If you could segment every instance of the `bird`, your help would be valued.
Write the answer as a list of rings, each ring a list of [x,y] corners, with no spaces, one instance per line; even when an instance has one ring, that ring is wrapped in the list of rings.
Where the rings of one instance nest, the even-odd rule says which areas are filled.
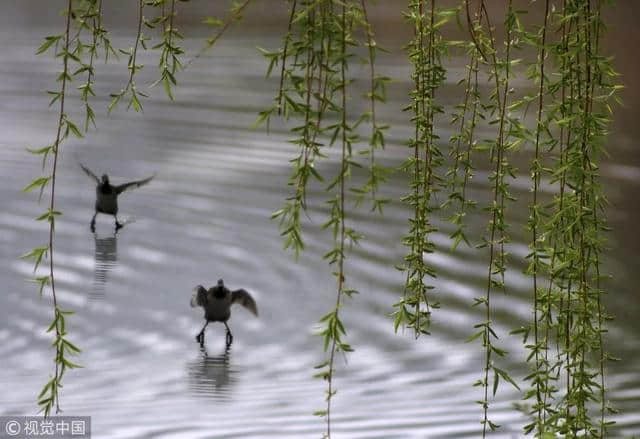
[[[196,335],[196,339],[200,344],[204,344],[204,333],[207,326],[210,322],[223,322],[226,328],[226,342],[228,347],[233,341],[233,336],[227,323],[231,313],[231,305],[237,303],[245,307],[257,317],[258,313],[256,302],[250,294],[244,289],[240,289],[232,291],[225,286],[223,279],[219,279],[216,286],[208,288],[208,290],[201,285],[196,286],[190,303],[192,308],[199,306],[204,308],[204,317],[206,321],[200,332]]]
[[[112,185],[107,174],[103,174],[100,179],[89,169],[80,163],[78,163],[85,173],[96,182],[96,193],[95,212],[90,224],[91,231],[95,233],[95,220],[98,213],[113,215],[115,219],[115,230],[117,231],[124,226],[119,222],[117,217],[118,209],[118,205],[117,201],[118,195],[127,190],[140,187],[150,182],[155,176],[155,174],[147,178],[141,180],[133,181],[116,186]]]

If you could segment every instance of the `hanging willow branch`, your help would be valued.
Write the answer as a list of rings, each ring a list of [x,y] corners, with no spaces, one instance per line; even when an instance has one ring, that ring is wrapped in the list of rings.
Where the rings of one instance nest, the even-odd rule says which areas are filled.
[[[224,21],[219,20],[208,16],[204,21],[205,24],[219,26],[219,30],[213,35],[206,40],[206,44],[184,65],[185,69],[189,67],[193,62],[203,56],[208,51],[213,48],[216,43],[229,28],[236,22],[242,20],[242,15],[247,6],[250,4],[251,0],[246,0],[242,3],[238,4],[233,3],[228,15]]]
[[[497,335],[493,328],[492,293],[495,289],[505,289],[504,276],[506,268],[506,254],[504,246],[508,240],[505,201],[512,199],[506,178],[515,174],[507,159],[508,150],[516,148],[523,139],[517,138],[511,141],[508,136],[522,133],[515,120],[508,115],[507,108],[512,66],[511,50],[520,28],[519,20],[509,0],[505,20],[505,44],[504,59],[499,60],[497,47],[489,17],[483,0],[480,6],[487,25],[486,32],[478,26],[472,31],[483,48],[479,53],[488,53],[489,75],[496,82],[491,97],[496,102],[487,106],[492,113],[497,113],[497,117],[492,123],[498,126],[496,141],[482,148],[489,151],[490,161],[494,162],[495,170],[489,178],[492,183],[492,204],[486,209],[490,212],[489,237],[480,247],[488,247],[489,253],[487,283],[485,296],[476,298],[474,305],[483,306],[485,310],[485,320],[475,325],[477,331],[470,339],[481,338],[485,352],[484,372],[482,378],[474,384],[483,388],[483,398],[479,403],[483,410],[482,431],[483,439],[487,433],[487,428],[494,430],[500,426],[489,419],[489,397],[490,375],[492,375],[492,393],[495,398],[501,378],[519,388],[507,371],[496,366],[494,356],[503,357],[508,353],[496,345]]]
[[[98,48],[99,42],[106,42],[105,50],[108,54],[109,46],[109,42],[102,30],[102,0],[97,0],[95,3],[89,2],[84,17],[84,21],[92,23],[86,25],[91,33],[92,40],[88,47],[90,57],[88,65],[83,67],[87,72],[87,78],[84,84],[79,87],[81,94],[81,98],[85,105],[85,116],[84,131],[87,132],[91,123],[96,127],[95,114],[89,102],[90,96],[95,97],[95,93],[93,87],[95,73],[94,66],[94,62],[98,54]]]
[[[409,232],[402,242],[409,248],[409,253],[404,259],[402,270],[406,272],[405,293],[401,300],[394,305],[394,327],[396,331],[401,325],[413,329],[415,336],[429,333],[432,309],[440,307],[438,301],[431,298],[433,286],[425,282],[425,277],[436,277],[435,271],[425,260],[425,255],[434,251],[435,247],[429,236],[438,230],[432,224],[432,214],[437,208],[432,198],[438,190],[437,185],[441,178],[436,173],[444,158],[437,143],[439,138],[434,129],[436,116],[443,113],[442,106],[435,100],[435,92],[444,83],[445,71],[440,60],[448,48],[438,30],[455,14],[452,10],[437,9],[434,1],[415,0],[410,2],[407,17],[414,30],[414,38],[407,47],[410,61],[413,67],[412,79],[415,87],[410,96],[413,103],[408,107],[413,113],[411,120],[415,127],[414,137],[408,142],[413,154],[405,161],[402,167],[410,176],[410,186],[413,193],[401,199],[413,209],[413,217],[410,221]]]
[[[457,132],[451,136],[450,141],[452,145],[450,153],[454,160],[452,168],[446,173],[448,194],[447,201],[441,206],[445,209],[452,205],[457,204],[457,210],[448,220],[457,227],[449,236],[453,241],[451,250],[455,250],[462,240],[468,245],[471,245],[465,232],[467,211],[476,205],[475,201],[467,198],[467,186],[473,175],[472,152],[476,143],[475,130],[479,119],[484,120],[484,115],[482,111],[478,77],[480,59],[484,55],[480,52],[479,43],[475,41],[465,45],[469,56],[469,61],[466,67],[467,75],[465,79],[461,79],[458,84],[464,86],[464,98],[462,104],[456,106],[451,120],[452,124],[459,123]],[[475,38],[476,29],[480,26],[479,15],[472,19],[469,7],[469,2],[464,0],[470,34]]]
[[[60,146],[63,140],[67,138],[70,132],[81,138],[80,130],[69,118],[65,110],[65,100],[67,96],[68,82],[72,82],[71,68],[70,64],[74,61],[81,64],[77,47],[71,52],[72,40],[70,35],[71,25],[71,19],[76,13],[73,8],[73,0],[68,0],[66,11],[66,22],[64,34],[46,37],[44,42],[37,51],[38,54],[46,52],[51,46],[62,40],[62,47],[56,55],[62,58],[63,68],[58,78],[61,84],[58,92],[47,92],[54,96],[50,104],[59,101],[58,120],[55,139],[53,144],[31,152],[43,155],[43,165],[49,153],[53,155],[53,161],[50,175],[36,179],[23,190],[29,191],[39,187],[41,196],[46,186],[50,184],[51,189],[48,210],[36,219],[40,221],[47,221],[49,226],[49,238],[47,246],[34,249],[24,257],[34,259],[34,273],[38,268],[43,258],[49,256],[49,275],[37,277],[41,294],[45,286],[49,286],[51,291],[54,318],[46,331],[55,333],[53,345],[55,347],[54,370],[53,376],[45,385],[38,396],[38,403],[45,418],[49,416],[54,406],[57,414],[60,410],[60,389],[62,385],[62,379],[67,368],[75,368],[79,366],[68,359],[67,354],[74,354],[81,351],[67,338],[66,325],[66,316],[72,312],[63,310],[58,303],[55,286],[54,265],[54,234],[56,217],[62,214],[55,209],[56,181]],[[79,70],[76,74],[83,73]]]
[[[374,56],[375,48],[372,30],[366,16],[366,7],[362,1],[338,2],[331,0],[292,0],[290,4],[289,19],[282,49],[274,52],[260,49],[269,61],[268,74],[280,63],[280,84],[272,107],[260,113],[259,122],[268,122],[273,115],[280,114],[286,120],[295,123],[291,130],[295,137],[289,141],[298,148],[291,162],[292,168],[289,184],[292,192],[281,209],[274,213],[272,217],[280,220],[281,232],[285,239],[285,248],[292,248],[297,255],[304,247],[302,235],[302,214],[307,208],[307,195],[312,182],[325,183],[325,191],[331,195],[327,201],[328,219],[322,227],[332,232],[334,244],[324,257],[335,270],[337,281],[337,294],[334,306],[320,321],[319,335],[323,337],[324,349],[329,353],[326,361],[318,365],[316,376],[327,381],[326,407],[314,413],[326,419],[326,436],[330,438],[332,421],[332,400],[336,392],[334,381],[336,354],[340,352],[348,352],[353,349],[344,340],[346,329],[341,319],[341,310],[345,295],[350,296],[356,292],[346,287],[345,268],[347,247],[357,243],[361,236],[346,224],[347,212],[347,193],[356,192],[355,202],[372,190],[373,183],[363,188],[348,188],[353,166],[360,166],[353,158],[353,147],[360,140],[353,127],[372,116],[366,113],[352,126],[347,105],[350,80],[347,72],[352,47],[363,44],[355,38],[355,29],[363,29],[370,57]],[[323,150],[339,142],[341,148],[338,174],[327,183],[317,169],[318,162],[329,154]],[[384,100],[384,78],[376,76],[371,70],[371,95],[375,101]],[[370,143],[383,144],[382,130],[386,128],[373,120],[375,138]]]
[[[369,148],[361,153],[369,157],[368,169],[369,173],[367,181],[362,188],[352,189],[359,195],[356,199],[356,205],[363,201],[364,197],[369,194],[371,198],[371,210],[382,213],[384,205],[390,201],[377,195],[380,184],[386,182],[388,170],[376,162],[376,150],[385,148],[385,141],[384,132],[390,127],[379,123],[376,110],[377,103],[386,103],[386,87],[391,78],[376,74],[376,61],[378,48],[372,26],[369,20],[365,0],[360,0],[362,25],[366,31],[366,45],[368,49],[369,79],[369,91],[364,95],[369,101],[369,110],[362,115],[356,126],[365,121],[369,121],[371,125],[371,134],[369,140]]]
[[[549,172],[551,183],[559,183],[553,202],[549,205],[548,222],[537,221],[540,242],[533,251],[538,253],[538,274],[542,258],[549,260],[548,270],[549,284],[545,291],[535,289],[537,300],[534,310],[534,325],[543,327],[533,345],[528,346],[536,360],[535,371],[528,377],[534,380],[535,388],[525,396],[537,396],[532,412],[533,420],[525,429],[526,433],[536,429],[536,435],[559,434],[569,437],[581,436],[604,437],[611,422],[606,422],[605,413],[611,409],[606,405],[604,385],[604,363],[609,357],[604,353],[603,338],[605,315],[600,299],[601,293],[600,254],[603,248],[602,227],[599,212],[603,211],[605,201],[598,183],[597,160],[601,153],[610,111],[607,101],[619,88],[610,80],[616,76],[607,61],[597,55],[600,33],[600,2],[593,11],[589,0],[567,0],[555,18],[555,23],[561,34],[558,43],[538,45],[540,56],[548,45],[554,55],[559,72],[557,81],[548,83],[545,88],[550,97],[560,96],[544,112],[538,111],[538,134],[550,137],[546,144],[549,154],[559,145],[555,166],[547,170],[541,167],[531,175],[540,179],[543,171]],[[538,72],[534,77],[538,83],[540,100],[545,79],[542,61],[539,55]],[[595,422],[590,412],[589,401],[599,401],[599,420]],[[555,361],[550,361],[551,342],[555,342],[557,355]],[[590,364],[595,353],[599,357],[597,368]],[[557,125],[557,131],[551,128],[550,121]],[[544,241],[550,242],[549,247],[541,247]],[[546,120],[541,117],[545,112],[549,115]],[[601,110],[593,105],[597,101]],[[602,93],[596,98],[598,89]]]
[[[162,21],[163,31],[163,41],[153,47],[153,49],[161,49],[158,66],[162,75],[153,85],[161,83],[167,96],[172,100],[174,99],[173,95],[172,88],[177,85],[176,74],[178,70],[182,69],[182,64],[179,57],[184,54],[182,48],[178,46],[177,41],[183,39],[183,36],[174,25],[176,14],[176,0],[170,0],[171,4],[169,13],[163,17]]]
[[[599,431],[600,437],[604,438],[607,432],[607,428],[614,424],[614,422],[606,422],[606,413],[617,413],[615,409],[607,404],[606,395],[605,364],[606,360],[617,360],[606,353],[603,334],[607,332],[605,321],[612,319],[605,311],[602,301],[602,296],[604,292],[601,287],[600,255],[604,248],[603,240],[597,239],[594,251],[595,275],[595,286],[597,302],[597,332],[599,336],[598,345],[599,356],[600,392],[600,414]],[[594,80],[591,85],[591,99],[589,103],[590,110],[594,112],[594,107],[596,85],[602,89],[611,98],[620,87],[613,82],[608,82],[617,77],[608,60],[602,62],[599,58],[599,49],[601,33],[603,25],[601,15],[602,2],[598,0],[596,4],[596,9],[593,16],[594,36]],[[603,212],[607,204],[607,200],[603,197],[598,181],[597,167],[592,159],[589,163],[592,207],[594,227],[597,236],[602,231],[606,231],[606,221],[601,218],[598,212]],[[610,108],[600,119],[604,121],[609,121],[610,115]],[[607,133],[600,124],[597,134],[603,136]]]
[[[335,307],[328,320],[327,327],[324,334],[325,340],[329,337],[331,338],[331,345],[326,377],[328,384],[326,399],[327,403],[326,416],[326,437],[331,438],[331,404],[335,391],[333,384],[335,368],[335,355],[339,350],[345,352],[351,351],[351,347],[342,342],[342,336],[346,335],[345,329],[340,320],[339,312],[342,305],[342,297],[345,292],[345,273],[344,269],[346,232],[345,217],[346,182],[350,166],[349,162],[351,154],[351,145],[348,139],[347,112],[346,100],[347,92],[347,80],[346,76],[347,58],[346,46],[347,42],[347,13],[346,4],[343,3],[341,21],[342,29],[341,48],[342,54],[340,67],[342,115],[341,122],[341,168],[339,178],[339,199],[334,205],[332,216],[332,220],[340,222],[334,225],[334,230],[339,226],[339,239],[336,249],[340,252],[331,258],[332,263],[337,260],[338,268],[337,276],[338,288]]]
[[[545,91],[545,80],[546,40],[549,12],[549,0],[546,0],[544,18],[540,33],[538,49],[538,60],[535,68],[538,75],[538,102],[535,135],[535,148],[533,160],[530,169],[532,180],[532,188],[533,198],[530,207],[529,227],[532,235],[530,246],[531,252],[527,257],[531,260],[527,272],[532,278],[533,292],[533,314],[534,344],[530,348],[535,361],[533,373],[529,376],[533,381],[536,402],[534,408],[536,422],[524,428],[527,433],[537,426],[537,434],[542,435],[545,431],[545,423],[548,409],[545,405],[549,392],[549,364],[543,360],[543,355],[549,350],[547,337],[541,342],[539,335],[539,326],[547,323],[550,316],[548,307],[541,306],[541,300],[538,289],[538,275],[541,270],[541,262],[544,257],[543,243],[540,239],[541,219],[541,206],[539,202],[539,190],[543,166],[541,158],[541,137],[549,131],[549,126],[543,119],[543,114]]]
[[[306,210],[306,200],[307,188],[311,177],[321,183],[325,179],[316,171],[316,160],[322,157],[321,148],[323,144],[316,139],[323,132],[322,117],[324,111],[328,106],[334,114],[341,108],[340,104],[332,102],[334,90],[339,90],[340,84],[336,70],[332,68],[339,60],[340,50],[331,44],[332,40],[341,38],[331,2],[302,1],[298,9],[298,2],[292,0],[287,33],[284,39],[284,48],[277,52],[262,51],[270,61],[268,76],[277,62],[281,63],[280,86],[272,108],[261,112],[258,123],[267,122],[273,114],[280,114],[286,119],[299,118],[304,122],[291,130],[298,136],[290,142],[299,147],[299,151],[292,163],[292,171],[289,184],[293,189],[293,193],[287,200],[283,208],[275,212],[272,217],[280,220],[282,235],[286,237],[285,248],[293,248],[297,256],[304,248],[301,218],[302,212]],[[315,84],[321,91],[314,93]]]
[[[141,64],[137,64],[137,55],[139,46],[144,44],[144,36],[142,33],[142,26],[144,19],[143,13],[146,0],[139,0],[138,5],[137,31],[133,47],[128,52],[124,51],[122,52],[129,56],[128,64],[129,76],[127,83],[124,88],[117,93],[111,95],[112,99],[108,107],[110,111],[118,104],[120,100],[128,94],[131,96],[127,108],[133,107],[136,111],[141,111],[143,107],[138,96],[148,97],[146,94],[137,90],[134,78],[137,71],[143,67]]]

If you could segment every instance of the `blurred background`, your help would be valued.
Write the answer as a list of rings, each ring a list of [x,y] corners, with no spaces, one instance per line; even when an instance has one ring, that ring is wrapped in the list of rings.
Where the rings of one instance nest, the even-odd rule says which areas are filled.
[[[126,58],[97,67],[94,106],[98,126],[83,139],[70,138],[62,147],[56,203],[63,214],[56,227],[57,292],[63,308],[77,311],[68,321],[70,339],[84,350],[76,360],[85,367],[66,374],[61,399],[65,415],[91,415],[95,438],[205,438],[320,437],[325,425],[311,413],[324,407],[324,383],[312,377],[315,365],[324,360],[320,338],[313,336],[317,321],[335,302],[335,280],[322,257],[331,247],[331,236],[320,228],[326,217],[322,186],[312,190],[306,232],[307,248],[298,261],[282,249],[282,238],[270,217],[288,195],[289,159],[294,156],[286,125],[275,121],[270,133],[252,127],[259,112],[271,105],[278,79],[265,79],[266,64],[256,47],[277,50],[287,24],[287,2],[279,0],[253,0],[242,23],[234,25],[211,52],[180,73],[173,103],[159,87],[147,88],[157,77],[157,51],[142,51],[138,87],[151,95],[140,114],[121,106],[108,115],[109,96],[127,84]],[[437,289],[442,308],[434,314],[433,335],[415,340],[410,332],[394,334],[389,312],[402,293],[403,275],[394,268],[407,251],[401,244],[410,212],[397,200],[407,191],[405,176],[396,171],[381,194],[395,199],[380,216],[356,209],[347,220],[367,238],[348,255],[347,282],[361,293],[345,303],[344,320],[354,353],[338,357],[333,431],[338,438],[476,438],[480,429],[480,390],[471,386],[481,375],[483,356],[480,344],[464,343],[482,317],[472,303],[482,292],[487,270],[485,254],[465,247],[449,253],[449,224],[443,222],[433,238],[440,251],[429,258],[438,271]],[[62,32],[64,1],[5,0],[0,20],[0,268],[0,415],[36,413],[36,397],[52,370],[51,334],[44,333],[52,317],[49,294],[39,297],[32,277],[32,264],[17,257],[47,240],[45,224],[32,220],[46,208],[35,195],[19,191],[42,172],[40,162],[24,150],[50,144],[55,134],[57,108],[48,108],[47,90],[54,89],[59,60],[33,54],[44,36]],[[619,1],[604,14],[609,27],[602,46],[622,76],[624,106],[616,108],[606,157],[600,169],[611,205],[607,213],[612,228],[604,270],[612,274],[605,306],[615,317],[606,340],[608,351],[624,360],[609,365],[606,373],[611,403],[620,410],[611,437],[640,436],[640,330],[638,284],[640,156],[637,152],[640,59],[639,2]],[[391,53],[379,56],[378,71],[391,77],[388,104],[380,109],[380,119],[392,125],[381,161],[395,169],[402,163],[411,131],[408,114],[401,111],[411,88],[410,67],[401,49],[412,35],[402,19],[405,2],[381,1],[369,8],[379,44]],[[500,365],[520,377],[527,375],[520,339],[507,333],[530,319],[530,281],[523,275],[529,178],[526,165],[520,167],[521,183],[512,185],[518,199],[511,220],[513,264],[508,274],[509,292],[496,295],[496,327],[510,356]],[[204,349],[193,340],[203,323],[201,311],[188,307],[192,288],[198,284],[213,285],[221,277],[230,288],[246,288],[255,296],[261,316],[256,319],[244,309],[236,309],[230,322],[236,340],[225,350],[223,325],[209,325]],[[157,174],[149,185],[121,196],[120,216],[128,224],[115,236],[111,217],[99,216],[95,235],[89,229],[96,189],[76,163],[80,161],[99,175],[107,172],[115,184]],[[191,1],[179,4],[177,27],[184,33],[188,60],[213,30],[199,24],[203,16],[223,16],[230,2]],[[115,47],[129,49],[135,36],[136,2],[122,0],[105,2],[105,23]],[[526,418],[513,407],[522,395],[503,384],[491,406],[492,420],[503,426],[491,437],[520,438]],[[442,97],[449,111],[460,97],[454,68]],[[481,200],[486,190],[487,170],[479,168],[470,193]],[[481,234],[487,225],[486,213],[479,208],[470,218],[471,228]],[[532,22],[541,16],[540,2],[522,2]],[[333,154],[319,167],[322,173],[334,176],[338,164]],[[80,101],[72,98],[67,105],[76,121],[82,121]],[[365,78],[366,68],[354,64],[350,71],[354,78]],[[448,124],[439,130],[444,140],[453,132]],[[349,101],[355,111],[363,108],[356,95]],[[500,2],[491,2],[492,14],[500,14]],[[451,65],[464,65],[464,59],[453,59]]]

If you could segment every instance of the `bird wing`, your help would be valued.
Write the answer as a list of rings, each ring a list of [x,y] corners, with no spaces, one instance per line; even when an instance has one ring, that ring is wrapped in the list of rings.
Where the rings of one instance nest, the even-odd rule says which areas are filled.
[[[256,303],[252,296],[244,289],[240,289],[232,292],[232,296],[231,300],[231,304],[238,303],[246,308],[250,311],[255,315],[258,316],[258,312]]]
[[[93,179],[99,184],[100,182],[99,178],[90,170],[82,164],[78,162],[79,165],[82,169],[89,177]]]
[[[192,297],[190,303],[193,308],[198,306],[205,307],[207,303],[207,290],[201,285],[199,285],[194,288],[195,292]]]
[[[142,186],[150,182],[155,176],[155,174],[145,179],[130,182],[117,186],[115,186],[116,193],[119,194],[125,191],[125,190],[137,188]]]

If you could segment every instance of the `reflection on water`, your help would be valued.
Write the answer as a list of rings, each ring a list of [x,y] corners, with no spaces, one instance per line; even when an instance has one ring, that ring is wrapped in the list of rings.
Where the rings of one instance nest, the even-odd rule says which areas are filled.
[[[117,265],[117,236],[115,233],[111,236],[100,238],[97,233],[94,233],[95,251],[95,265],[93,289],[90,295],[90,300],[97,301],[103,300],[105,295],[109,272]]]
[[[236,381],[236,371],[232,370],[230,366],[231,356],[231,345],[227,345],[222,353],[215,355],[210,355],[205,344],[199,344],[199,358],[187,364],[189,391],[196,396],[210,397],[216,400],[221,401],[230,400],[230,389]]]

